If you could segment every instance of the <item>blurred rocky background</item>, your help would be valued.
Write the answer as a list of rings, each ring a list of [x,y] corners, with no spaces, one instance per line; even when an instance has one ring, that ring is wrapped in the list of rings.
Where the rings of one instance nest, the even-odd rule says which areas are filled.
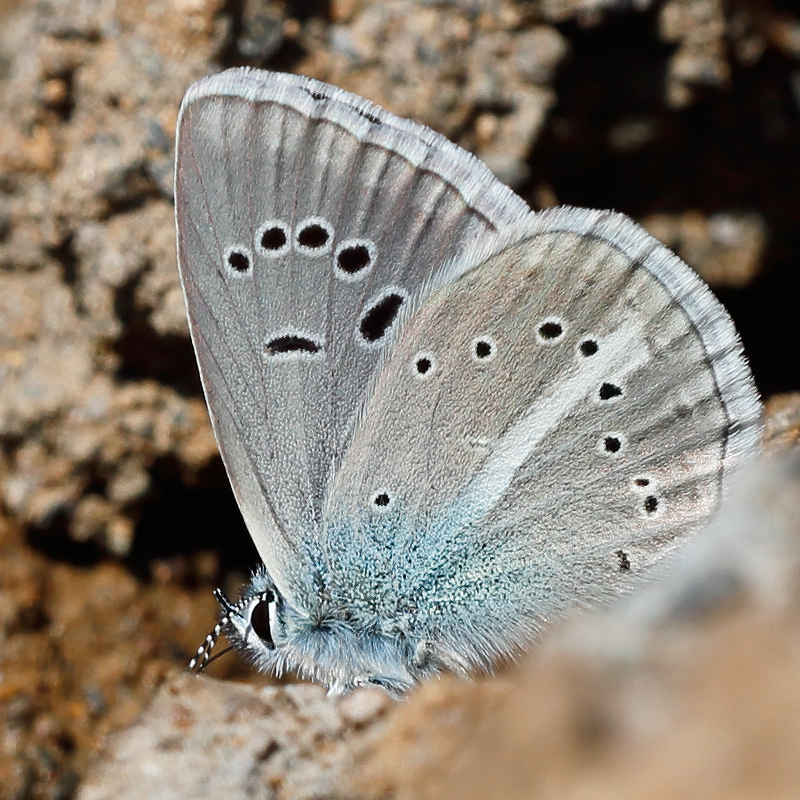
[[[0,800],[215,796],[251,798],[800,798],[800,465],[793,455],[800,425],[800,10],[787,0],[428,0],[0,0]],[[192,79],[242,63],[325,79],[431,126],[476,153],[535,208],[564,203],[624,210],[679,253],[708,281],[733,314],[768,406],[766,439],[773,460],[749,472],[734,508],[640,598],[553,631],[528,659],[491,680],[434,682],[400,705],[365,691],[339,701],[305,685],[271,686],[229,656],[208,671],[228,683],[179,679],[179,673],[216,618],[210,589],[221,584],[234,594],[256,557],[237,512],[211,435],[188,337],[175,262],[172,192],[173,134],[180,97]]]

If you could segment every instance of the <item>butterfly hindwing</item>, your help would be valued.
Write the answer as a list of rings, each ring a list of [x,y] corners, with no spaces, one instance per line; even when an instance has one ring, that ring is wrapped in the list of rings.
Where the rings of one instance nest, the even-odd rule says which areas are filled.
[[[473,250],[453,266],[409,320],[379,377],[326,505],[334,533],[349,519],[355,547],[371,549],[376,523],[395,508],[400,518],[374,552],[389,552],[385,573],[403,573],[408,601],[424,611],[418,624],[458,663],[484,662],[519,645],[540,622],[569,603],[588,601],[627,583],[710,517],[735,466],[758,447],[760,406],[737,334],[723,308],[686,265],[628,219],[618,214],[564,208],[536,215]]]

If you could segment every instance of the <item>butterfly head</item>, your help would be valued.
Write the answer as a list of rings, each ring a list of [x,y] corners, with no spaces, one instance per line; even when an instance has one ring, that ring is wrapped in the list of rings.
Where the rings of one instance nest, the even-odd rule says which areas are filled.
[[[411,688],[422,678],[438,672],[440,668],[428,654],[425,642],[418,642],[393,630],[382,630],[375,620],[353,620],[348,614],[325,612],[310,614],[297,610],[285,599],[263,567],[256,571],[241,598],[235,602],[230,601],[220,589],[214,594],[225,613],[189,663],[189,670],[201,672],[212,659],[210,654],[223,631],[234,649],[238,651],[261,672],[278,676],[291,672],[327,686],[331,694],[342,694],[362,686],[376,687],[397,696]]]

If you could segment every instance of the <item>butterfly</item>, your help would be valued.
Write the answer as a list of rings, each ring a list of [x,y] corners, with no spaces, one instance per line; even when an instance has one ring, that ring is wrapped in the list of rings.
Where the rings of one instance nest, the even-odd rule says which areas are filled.
[[[402,119],[355,95],[306,77],[235,68],[196,82],[184,96],[177,129],[175,191],[179,266],[192,337],[213,428],[238,504],[263,562],[236,603],[217,593],[225,614],[191,663],[202,669],[221,631],[260,670],[278,675],[290,670],[339,692],[369,684],[398,694],[444,669],[469,674],[523,651],[550,621],[572,607],[596,604],[628,587],[712,516],[735,469],[759,448],[761,407],[737,332],[724,309],[689,267],[636,224],[620,213],[563,207],[535,213],[477,159],[423,125]]]

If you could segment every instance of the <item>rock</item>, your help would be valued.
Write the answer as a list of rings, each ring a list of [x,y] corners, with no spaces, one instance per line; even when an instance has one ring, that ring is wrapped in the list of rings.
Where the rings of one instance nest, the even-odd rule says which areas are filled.
[[[740,288],[749,284],[760,272],[768,239],[767,226],[759,214],[751,212],[718,212],[706,217],[695,211],[688,211],[679,215],[657,214],[645,218],[640,222],[648,231],[681,256],[711,287],[730,288]]]
[[[162,688],[144,717],[134,727],[110,740],[105,754],[78,793],[78,800],[121,800],[151,796],[165,800],[207,795],[223,796],[232,800],[255,798],[283,798],[290,800],[351,797],[347,775],[352,762],[352,753],[362,741],[375,734],[375,718],[388,701],[384,695],[379,704],[368,692],[357,692],[350,698],[327,697],[321,687],[302,685],[257,689],[188,675]]]

